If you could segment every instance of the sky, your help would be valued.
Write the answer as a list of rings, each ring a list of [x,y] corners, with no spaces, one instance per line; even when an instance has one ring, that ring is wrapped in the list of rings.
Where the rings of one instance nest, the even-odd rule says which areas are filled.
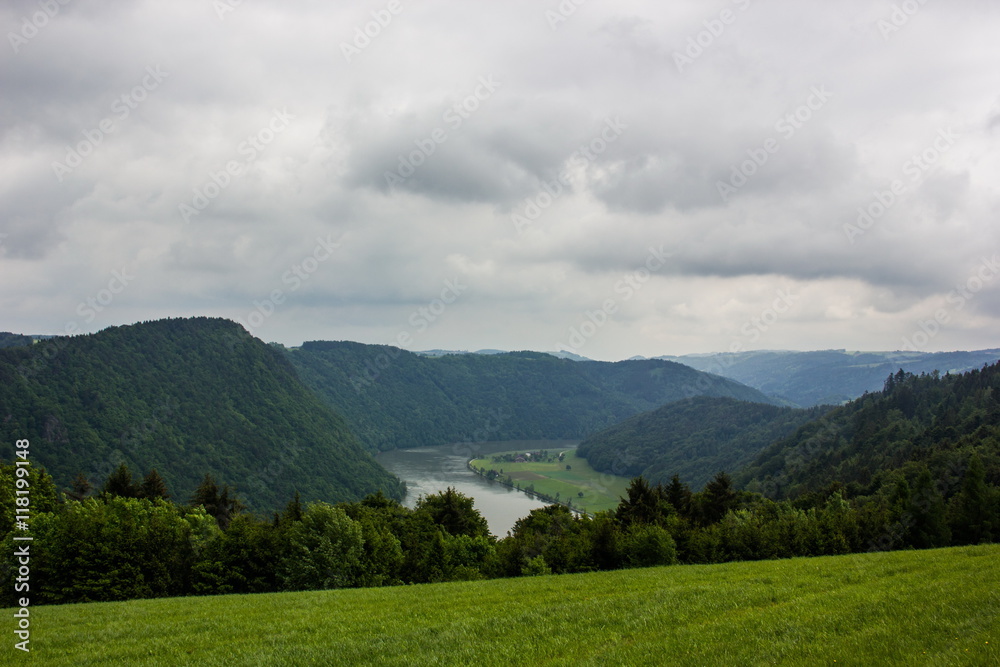
[[[264,341],[349,340],[424,349],[565,350],[596,359],[764,349],[943,350],[1000,348],[1000,5],[992,0],[803,2],[788,0],[409,2],[369,2],[6,0],[0,11],[0,264],[0,330],[37,334],[87,333],[144,320],[201,315],[233,318]]]

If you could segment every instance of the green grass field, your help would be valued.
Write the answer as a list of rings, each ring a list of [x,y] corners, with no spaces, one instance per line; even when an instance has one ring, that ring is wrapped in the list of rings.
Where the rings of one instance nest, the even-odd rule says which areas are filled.
[[[469,464],[476,468],[501,469],[523,488],[531,483],[536,491],[555,498],[558,492],[561,503],[571,499],[574,508],[591,513],[614,509],[623,495],[631,479],[599,472],[593,469],[586,459],[577,456],[575,450],[570,449],[565,451],[564,462],[540,463],[533,462],[517,463],[494,463],[491,457],[473,460]],[[572,469],[566,470],[568,464]]]
[[[651,569],[374,589],[168,599],[32,608],[32,655],[13,650],[11,632],[3,649],[3,664],[94,665],[623,665],[998,665],[1000,658],[1000,545],[962,548]]]

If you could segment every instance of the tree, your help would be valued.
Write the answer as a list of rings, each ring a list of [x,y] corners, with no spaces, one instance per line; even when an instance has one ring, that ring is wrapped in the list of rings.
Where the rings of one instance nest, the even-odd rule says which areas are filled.
[[[208,514],[214,517],[223,531],[227,528],[232,517],[244,510],[245,506],[236,496],[234,491],[226,484],[220,489],[210,474],[206,474],[205,478],[196,490],[191,500],[191,507],[203,506]]]
[[[679,515],[685,517],[690,517],[691,503],[692,493],[688,485],[681,482],[679,475],[674,474],[665,489],[664,494],[666,499],[674,508]]]
[[[158,471],[154,468],[145,476],[140,486],[140,497],[150,499],[160,498],[166,500],[171,498],[164,479],[159,475]]]
[[[660,506],[660,494],[640,475],[632,480],[626,490],[627,497],[621,500],[615,512],[615,519],[623,526],[628,526],[634,524],[641,524],[645,525],[659,523],[663,515]]]
[[[730,477],[726,472],[719,472],[706,486],[700,496],[700,508],[703,521],[706,526],[720,521],[725,514],[735,506],[737,496]]]
[[[446,491],[423,497],[417,501],[416,512],[429,515],[434,523],[452,535],[485,536],[490,534],[488,523],[474,507],[473,499],[459,492],[452,487],[448,487]]]
[[[910,519],[908,532],[910,545],[916,548],[930,548],[946,546],[950,543],[950,531],[947,523],[945,506],[943,497],[933,484],[930,470],[924,465],[915,482],[907,509]]]
[[[82,472],[78,472],[76,476],[71,483],[70,490],[66,494],[67,498],[71,500],[80,501],[87,497],[92,489],[92,485],[89,480]]]
[[[956,544],[975,544],[992,541],[995,527],[993,522],[997,519],[992,512],[993,499],[985,479],[985,468],[978,454],[974,453],[971,458],[960,491],[954,499],[951,525]]]
[[[627,564],[631,567],[646,567],[675,564],[677,560],[676,544],[667,530],[657,525],[632,524],[625,532],[623,539],[622,549]]]
[[[348,587],[357,585],[360,564],[363,552],[362,528],[346,514],[344,510],[321,502],[314,502],[308,506],[301,521],[288,528],[288,543],[278,567],[279,582],[284,590],[310,590]]]
[[[101,495],[105,497],[112,496],[127,498],[139,498],[141,495],[141,487],[133,481],[132,473],[123,461],[109,476],[102,487]]]

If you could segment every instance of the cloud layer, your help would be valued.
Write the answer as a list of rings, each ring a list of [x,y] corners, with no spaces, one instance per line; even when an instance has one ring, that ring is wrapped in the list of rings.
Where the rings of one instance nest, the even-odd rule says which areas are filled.
[[[410,333],[410,348],[568,349],[600,359],[756,348],[899,349],[936,323],[921,350],[998,347],[1000,127],[1000,8],[990,2],[916,3],[675,2],[662,7],[643,2],[369,3],[348,8],[319,2],[110,3],[93,0],[43,3],[18,0],[0,9],[8,44],[0,64],[0,308],[0,329],[53,334],[169,316],[212,314],[238,319],[261,338],[293,345],[312,338],[391,343]]]

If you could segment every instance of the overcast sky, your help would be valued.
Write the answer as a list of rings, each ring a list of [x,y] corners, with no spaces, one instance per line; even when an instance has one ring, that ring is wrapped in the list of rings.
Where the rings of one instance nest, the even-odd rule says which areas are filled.
[[[400,344],[409,349],[566,349],[596,359],[749,349],[949,350],[1000,347],[1000,5],[992,0],[810,2],[773,0],[638,2],[632,0],[348,3],[214,0],[147,2],[6,0],[0,9],[6,43],[0,47],[0,330],[52,334],[175,316],[208,315],[237,319],[261,339],[292,345],[318,339]]]

